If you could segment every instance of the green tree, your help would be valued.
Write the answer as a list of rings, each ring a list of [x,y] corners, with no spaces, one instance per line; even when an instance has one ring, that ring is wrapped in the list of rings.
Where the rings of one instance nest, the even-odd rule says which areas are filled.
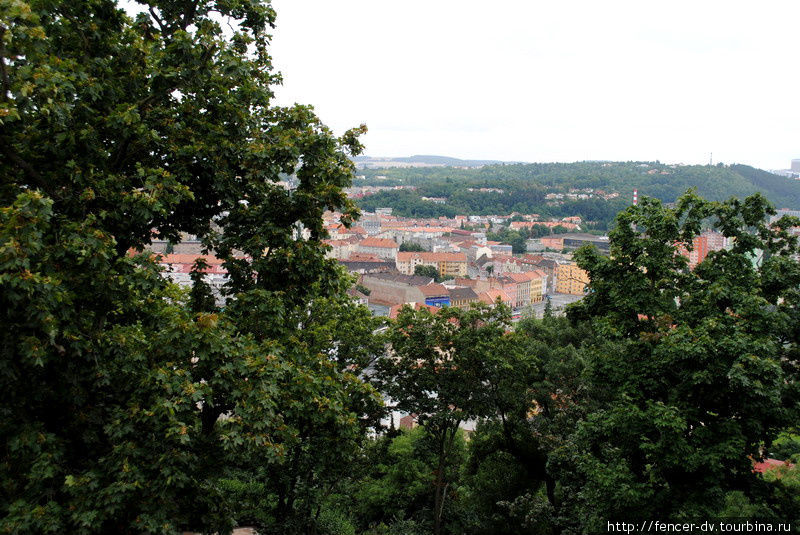
[[[410,242],[405,242],[399,245],[399,251],[404,252],[422,252],[427,251],[422,246],[416,243]]]
[[[434,266],[428,265],[417,265],[415,267],[414,274],[418,276],[427,277],[433,278],[435,282],[439,282],[439,273],[438,269]]]
[[[427,310],[416,311],[407,306],[402,309],[389,335],[391,351],[389,356],[378,361],[376,369],[383,390],[402,412],[416,414],[421,424],[434,441],[437,460],[434,481],[433,525],[435,534],[441,533],[444,522],[445,501],[449,495],[448,488],[453,476],[447,469],[460,424],[470,419],[496,412],[495,397],[497,393],[496,388],[487,388],[487,382],[500,382],[502,366],[516,355],[511,336],[506,333],[510,323],[510,312],[504,305],[493,308],[483,307],[467,310],[452,307],[442,309],[432,316]]]
[[[0,531],[15,533],[171,533],[182,530],[229,532],[242,507],[223,492],[220,483],[242,468],[276,491],[275,502],[291,518],[312,518],[317,499],[335,477],[335,468],[360,440],[377,401],[373,390],[358,379],[361,363],[369,359],[371,325],[359,311],[352,322],[342,321],[344,284],[335,263],[324,258],[322,213],[339,208],[347,224],[357,213],[341,189],[350,183],[353,168],[348,156],[359,152],[358,129],[336,139],[307,106],[271,107],[273,75],[267,45],[275,14],[266,1],[154,0],[140,3],[147,10],[131,20],[112,0],[69,2],[6,0],[0,2],[0,181],[0,308],[5,328],[0,336],[0,511]],[[230,278],[220,297],[226,304],[221,312],[197,270],[192,296],[163,279],[153,257],[128,253],[146,246],[153,236],[177,243],[186,232],[223,259]],[[299,184],[291,191],[277,183],[292,173]],[[234,33],[225,35],[219,19],[230,21]],[[306,471],[287,486],[295,465]]]
[[[582,503],[575,515],[588,519],[585,528],[590,530],[615,518],[665,518],[677,516],[712,516],[725,510],[727,497],[737,490],[756,503],[764,483],[752,473],[751,459],[757,459],[775,433],[798,420],[797,330],[800,266],[791,258],[797,251],[796,239],[786,230],[798,222],[788,217],[769,227],[766,217],[775,212],[761,195],[722,203],[708,202],[689,192],[672,208],[665,208],[659,201],[647,198],[618,215],[608,258],[587,247],[576,253],[579,266],[588,271],[591,281],[586,297],[568,311],[572,318],[590,318],[600,341],[591,347],[588,383],[595,393],[597,406],[578,427],[571,456],[574,489]],[[706,219],[733,241],[731,248],[713,252],[693,270],[688,269],[686,257],[676,254],[675,243],[691,243]],[[766,258],[759,267],[750,259],[761,250]]]

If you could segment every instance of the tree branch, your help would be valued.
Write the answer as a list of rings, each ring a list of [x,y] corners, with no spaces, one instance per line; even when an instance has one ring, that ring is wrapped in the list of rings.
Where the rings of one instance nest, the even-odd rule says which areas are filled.
[[[4,43],[4,35],[7,29],[4,26],[0,25],[0,77],[2,82],[3,98],[10,98],[10,82],[9,80],[5,62],[6,51]]]
[[[162,33],[163,34],[167,34],[167,28],[156,12],[152,6],[151,5],[148,9],[150,14],[158,25]]]
[[[181,29],[185,31],[188,26],[192,23],[197,11],[198,4],[198,0],[190,2],[187,8],[184,12],[181,25]]]
[[[24,171],[26,176],[30,179],[33,184],[41,189],[45,190],[46,182],[42,176],[26,161],[18,155],[11,145],[5,141],[1,136],[0,138],[0,151],[8,157],[10,161],[15,164]]]

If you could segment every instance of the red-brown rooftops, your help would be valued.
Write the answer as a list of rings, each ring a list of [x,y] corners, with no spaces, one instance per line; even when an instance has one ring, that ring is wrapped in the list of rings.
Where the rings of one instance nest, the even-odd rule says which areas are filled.
[[[765,473],[768,471],[784,467],[791,468],[795,466],[788,461],[784,461],[776,459],[768,458],[761,462],[753,462],[753,472],[758,473]]]
[[[510,302],[508,295],[500,289],[493,288],[479,294],[479,300],[487,304],[494,304],[498,298],[503,302],[506,303]]]
[[[398,252],[397,257],[397,262],[406,262],[410,261],[414,258],[419,258],[424,261],[429,262],[439,262],[443,261],[456,262],[466,262],[467,260],[465,253],[458,253],[454,252],[450,253],[446,252]]]
[[[361,241],[358,245],[365,247],[388,248],[399,248],[399,246],[393,239],[378,238],[370,237],[372,238],[367,238]]]
[[[411,306],[415,310],[427,309],[431,314],[437,314],[440,308],[422,303],[414,303],[413,305],[409,305],[405,304],[395,305],[390,308],[389,315],[389,319],[396,319],[399,313],[403,306]]]
[[[433,297],[448,296],[448,290],[444,286],[440,284],[436,283],[418,287],[425,297]]]

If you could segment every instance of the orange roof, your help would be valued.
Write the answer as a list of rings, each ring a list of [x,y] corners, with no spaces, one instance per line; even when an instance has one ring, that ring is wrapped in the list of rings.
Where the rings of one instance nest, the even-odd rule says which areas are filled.
[[[761,462],[753,462],[753,472],[758,473],[764,473],[771,470],[782,467],[786,467],[791,468],[795,466],[788,461],[784,461],[776,459],[768,458]]]
[[[366,238],[359,243],[360,246],[367,247],[392,248],[399,248],[398,244],[394,240],[381,238]]]
[[[349,245],[351,242],[347,240],[339,239],[331,239],[327,240],[323,240],[324,243],[328,245],[334,246],[338,246]]]
[[[467,260],[465,253],[447,252],[398,252],[397,257],[397,262],[408,262],[414,258],[418,258],[427,262],[440,262],[444,261],[457,262],[466,262]]]
[[[401,227],[400,230],[411,232],[438,232],[447,233],[453,230],[451,227],[437,227],[413,226],[408,227]]]
[[[448,290],[444,286],[440,284],[436,283],[418,287],[425,297],[435,297],[448,295]]]
[[[349,256],[348,261],[374,262],[385,262],[386,260],[378,257],[373,254],[353,252]]]
[[[389,319],[396,319],[399,313],[403,306],[411,306],[415,310],[427,309],[431,314],[436,314],[441,308],[421,303],[414,303],[413,305],[409,305],[405,304],[395,305],[390,308],[389,315]]]
[[[535,278],[531,272],[525,272],[521,273],[506,273],[505,276],[509,278],[518,283],[523,282],[521,283],[527,282]]]
[[[479,294],[479,300],[487,304],[493,304],[499,297],[502,302],[506,302],[511,301],[506,293],[499,289],[493,288]]]

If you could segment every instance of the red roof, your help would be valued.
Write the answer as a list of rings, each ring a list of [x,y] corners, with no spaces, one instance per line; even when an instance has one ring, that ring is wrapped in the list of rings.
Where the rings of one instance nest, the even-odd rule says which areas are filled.
[[[414,310],[426,309],[432,314],[436,314],[441,309],[438,307],[432,306],[421,303],[415,303],[412,305],[407,305],[412,306]],[[402,304],[398,305],[395,305],[390,308],[389,315],[389,319],[396,319],[399,313],[403,306],[407,306],[406,304]]]
[[[398,262],[405,262],[409,261],[413,258],[419,258],[427,262],[438,262],[442,261],[459,262],[466,262],[467,260],[465,253],[447,252],[398,252],[397,259]]]
[[[449,295],[447,289],[443,285],[434,283],[423,286],[418,287],[425,297],[436,297],[445,296]]]
[[[792,468],[795,466],[788,461],[783,461],[781,460],[768,458],[761,462],[753,462],[753,472],[758,473],[764,473],[768,471],[783,467]]]
[[[394,241],[390,239],[378,238],[366,238],[359,243],[360,246],[367,247],[390,248],[399,248],[398,244]]]
[[[498,298],[505,303],[509,302],[510,300],[507,294],[501,290],[493,288],[481,293],[479,296],[480,300],[481,301],[487,304],[494,304]]]

